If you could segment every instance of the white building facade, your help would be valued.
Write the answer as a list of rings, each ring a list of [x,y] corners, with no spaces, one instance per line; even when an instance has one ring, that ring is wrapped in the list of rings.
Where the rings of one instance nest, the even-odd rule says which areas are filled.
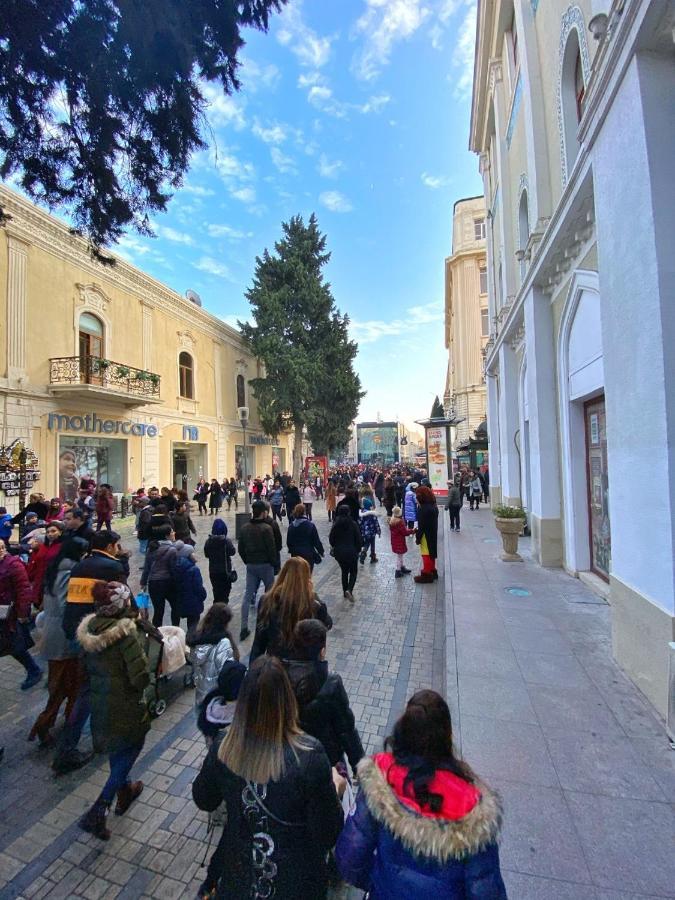
[[[669,645],[675,638],[675,225],[675,55],[674,51],[675,1],[666,0],[585,0],[572,4],[558,0],[479,0],[470,147],[479,155],[488,212],[488,269],[491,333],[486,355],[492,498],[527,507],[536,559],[543,565],[561,566],[607,595],[612,608],[614,657],[664,716],[673,700],[668,680]]]

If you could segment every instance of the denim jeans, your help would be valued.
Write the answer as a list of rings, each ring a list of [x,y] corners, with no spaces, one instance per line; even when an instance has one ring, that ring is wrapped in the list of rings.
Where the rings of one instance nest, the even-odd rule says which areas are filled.
[[[149,541],[148,539],[139,539],[139,552],[142,554],[146,554]]]
[[[241,616],[241,629],[248,628],[249,609],[255,598],[259,586],[262,581],[265,592],[270,589],[274,580],[274,573],[272,564],[246,564],[246,582],[244,596],[242,601]]]
[[[118,790],[126,785],[129,779],[129,774],[143,747],[144,741],[109,754],[110,774],[102,790],[100,798],[110,805]]]

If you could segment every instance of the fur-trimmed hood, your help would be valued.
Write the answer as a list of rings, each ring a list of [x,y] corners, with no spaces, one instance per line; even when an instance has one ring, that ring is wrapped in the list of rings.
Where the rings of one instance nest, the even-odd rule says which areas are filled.
[[[84,651],[90,653],[99,653],[126,637],[134,633],[137,627],[135,619],[125,616],[118,618],[102,617],[95,614],[90,614],[83,618],[77,629],[77,638]]]
[[[481,782],[476,783],[478,798],[474,805],[465,815],[454,819],[434,817],[417,812],[402,802],[388,783],[385,775],[374,759],[364,757],[357,767],[360,783],[370,814],[413,854],[435,859],[442,864],[477,853],[497,842],[502,822],[502,807],[500,798]]]

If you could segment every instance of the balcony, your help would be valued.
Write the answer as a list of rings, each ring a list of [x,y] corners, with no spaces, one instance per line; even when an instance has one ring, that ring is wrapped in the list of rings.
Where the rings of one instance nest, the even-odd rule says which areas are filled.
[[[107,359],[93,356],[74,356],[50,359],[50,389],[52,394],[103,400],[127,407],[139,406],[160,403],[160,375]]]

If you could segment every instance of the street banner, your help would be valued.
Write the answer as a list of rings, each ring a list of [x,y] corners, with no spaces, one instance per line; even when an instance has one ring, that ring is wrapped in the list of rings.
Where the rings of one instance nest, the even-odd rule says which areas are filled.
[[[325,456],[308,456],[305,460],[305,467],[304,474],[305,480],[309,480],[314,484],[317,477],[321,477],[324,488],[327,484],[328,472],[328,458]]]
[[[447,496],[448,491],[447,482],[449,476],[447,442],[447,426],[425,427],[426,437],[428,476],[431,488],[437,496]]]

